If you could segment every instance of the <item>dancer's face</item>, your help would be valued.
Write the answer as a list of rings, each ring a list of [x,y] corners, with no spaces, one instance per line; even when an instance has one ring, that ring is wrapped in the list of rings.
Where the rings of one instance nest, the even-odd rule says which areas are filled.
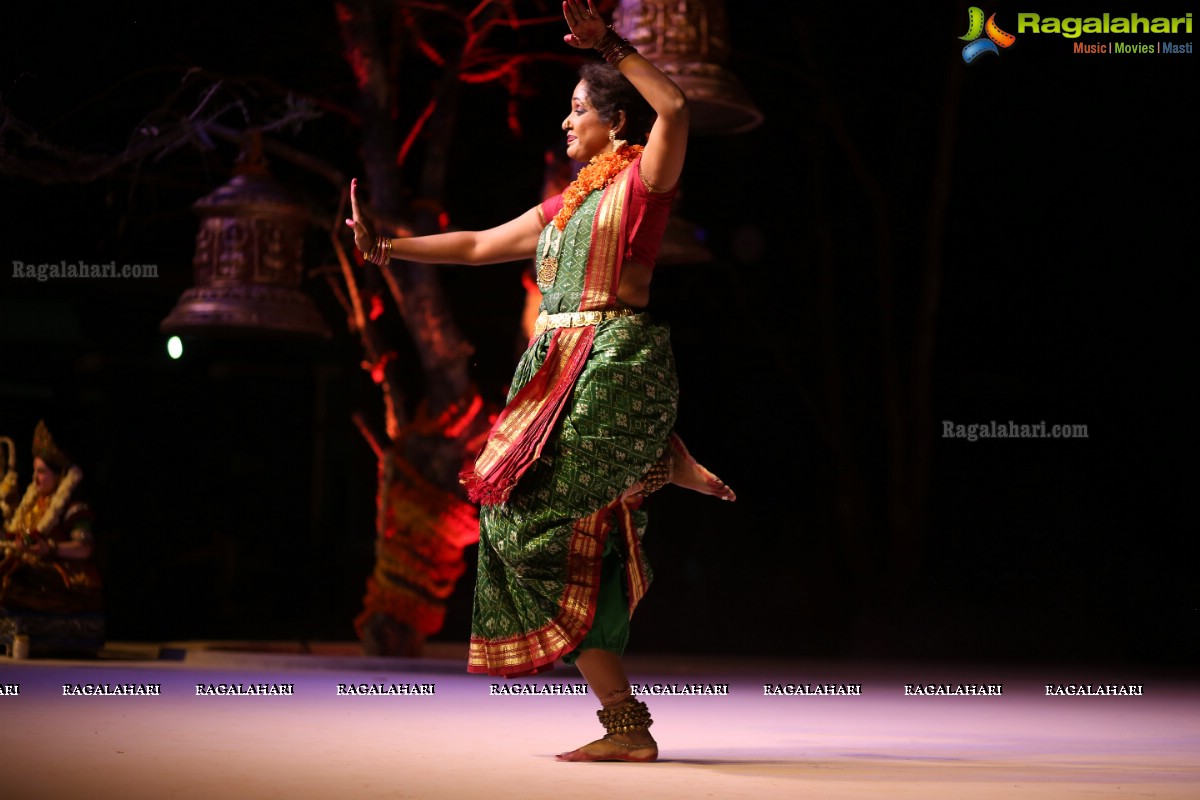
[[[49,496],[56,490],[60,478],[59,474],[55,471],[40,458],[35,457],[33,464],[34,464],[33,480],[36,486],[37,493],[42,496]]]
[[[610,148],[609,132],[611,125],[602,120],[589,100],[587,83],[580,81],[575,88],[571,100],[571,111],[563,122],[562,127],[567,135],[566,155],[574,161],[587,162],[596,155]]]

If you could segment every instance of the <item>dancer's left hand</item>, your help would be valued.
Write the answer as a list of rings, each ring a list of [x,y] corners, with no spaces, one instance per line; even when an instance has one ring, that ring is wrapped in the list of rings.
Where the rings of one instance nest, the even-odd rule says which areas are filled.
[[[564,37],[564,41],[573,47],[584,49],[591,49],[604,37],[608,28],[590,0],[585,4],[579,0],[564,0],[563,5],[563,14],[571,32]]]

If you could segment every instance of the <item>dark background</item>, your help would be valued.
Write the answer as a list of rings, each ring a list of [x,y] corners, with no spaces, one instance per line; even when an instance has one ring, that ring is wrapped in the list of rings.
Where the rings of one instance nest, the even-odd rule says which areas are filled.
[[[658,270],[654,311],[672,325],[683,393],[679,427],[696,455],[739,491],[733,506],[670,489],[654,498],[648,546],[658,581],[639,611],[632,647],[641,652],[1192,663],[1198,640],[1188,437],[1184,276],[1195,267],[1195,55],[1073,55],[1065,37],[1024,34],[1010,50],[962,65],[965,5],[918,4],[877,12],[730,2],[731,67],[766,116],[765,125],[738,136],[693,139],[679,213],[701,226],[714,261]],[[305,284],[336,334],[328,343],[189,341],[182,361],[168,360],[158,325],[190,282],[196,219],[189,205],[228,179],[235,147],[185,148],[82,183],[48,183],[11,173],[13,160],[44,158],[9,122],[0,139],[0,432],[18,442],[23,487],[30,474],[29,438],[39,417],[77,454],[97,516],[111,640],[349,639],[373,556],[375,460],[349,420],[355,410],[379,413],[380,396],[360,369],[361,350],[323,281]],[[49,3],[6,12],[0,31],[0,98],[11,114],[52,144],[97,157],[121,152],[139,127],[189,112],[200,95],[183,77],[193,66],[236,87],[254,118],[289,91],[319,99],[323,117],[276,137],[351,175],[360,172],[356,123],[344,114],[356,92],[330,5],[223,3],[171,6],[126,2],[81,9]],[[518,98],[519,136],[506,123],[508,96],[495,85],[469,91],[459,113],[445,205],[457,227],[485,227],[513,217],[539,200],[543,152],[558,145],[574,75],[569,63],[531,68]],[[915,545],[899,544],[888,519],[888,424],[884,409],[884,320],[890,317],[904,394],[922,274],[934,252],[943,262],[931,402],[933,453],[927,520]],[[441,271],[458,320],[476,347],[476,380],[498,402],[515,359],[522,265]],[[39,282],[12,279],[11,261],[157,263],[157,280]],[[1088,439],[963,441],[940,438],[941,421],[1087,424]],[[272,171],[323,217],[335,214],[337,189],[295,166],[275,161]],[[414,66],[401,89],[401,126],[417,114],[436,70]],[[442,639],[462,641],[469,635],[470,571],[452,599]],[[508,48],[562,53],[557,26],[500,40]],[[305,240],[308,267],[333,263],[327,235],[315,228]],[[1015,12],[1047,10],[1002,5],[997,22],[1015,34]],[[1144,16],[1182,16],[1184,3],[1137,9]],[[944,217],[932,210],[940,185],[948,192]],[[835,456],[830,434],[838,424],[846,448]],[[847,505],[837,486],[858,486],[857,501]],[[906,566],[902,590],[891,589],[898,563]],[[414,181],[422,143],[405,173]],[[1111,38],[1191,41],[1191,36]]]

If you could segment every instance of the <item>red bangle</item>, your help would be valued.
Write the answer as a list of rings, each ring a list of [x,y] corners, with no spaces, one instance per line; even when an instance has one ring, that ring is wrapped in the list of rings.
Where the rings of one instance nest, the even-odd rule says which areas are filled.
[[[615,65],[628,56],[637,52],[636,48],[618,34],[614,28],[610,25],[607,32],[597,43],[594,47],[609,64]]]

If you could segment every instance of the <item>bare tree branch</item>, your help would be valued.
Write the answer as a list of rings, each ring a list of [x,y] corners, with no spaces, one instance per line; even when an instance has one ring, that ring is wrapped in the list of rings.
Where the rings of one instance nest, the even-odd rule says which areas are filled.
[[[234,130],[218,121],[234,112],[243,120],[250,119],[244,103],[238,96],[218,104],[216,99],[226,88],[225,82],[220,81],[208,87],[193,110],[184,115],[166,108],[151,113],[135,128],[125,149],[117,153],[92,154],[48,140],[32,126],[22,121],[0,98],[0,173],[7,176],[24,178],[44,185],[89,183],[150,159],[158,161],[178,150],[189,146],[201,152],[213,149],[212,136],[230,139]],[[290,94],[279,114],[260,123],[247,126],[264,134],[294,127],[321,116],[312,103]],[[330,177],[330,169],[321,167],[312,158],[303,158],[307,166]],[[301,154],[290,150],[292,158],[299,159]]]

